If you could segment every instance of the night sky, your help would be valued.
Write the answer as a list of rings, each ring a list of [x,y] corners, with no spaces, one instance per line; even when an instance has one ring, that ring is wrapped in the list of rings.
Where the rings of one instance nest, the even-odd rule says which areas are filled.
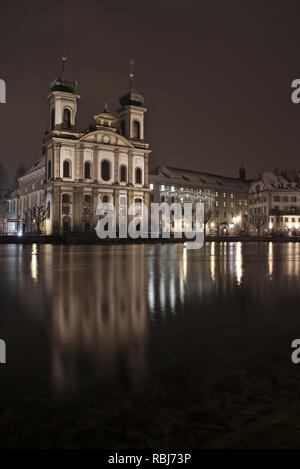
[[[91,123],[93,114],[102,112],[106,100],[113,113],[118,106],[118,99],[128,88],[129,58],[134,57],[136,63],[134,87],[144,95],[148,112],[146,116],[146,139],[152,146],[151,167],[163,164],[235,176],[242,162],[247,169],[247,176],[252,177],[261,171],[280,167],[299,168],[300,138],[300,104],[296,105],[291,102],[291,81],[300,77],[300,1],[215,0],[179,1],[159,0],[121,1],[117,0],[31,1],[2,0],[0,8],[0,76],[7,84],[7,104],[0,104],[0,159],[6,166],[12,178],[19,162],[28,166],[41,155],[43,133],[48,126],[48,96],[51,81],[59,75],[60,58],[66,48],[68,59],[67,74],[77,80],[81,97],[77,119],[77,128],[84,129]]]

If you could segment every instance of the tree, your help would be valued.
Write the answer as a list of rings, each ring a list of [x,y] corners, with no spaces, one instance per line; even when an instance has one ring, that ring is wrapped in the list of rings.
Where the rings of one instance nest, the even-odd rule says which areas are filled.
[[[27,227],[32,234],[33,230],[33,227],[36,226],[37,234],[39,237],[41,233],[40,229],[42,224],[46,219],[48,215],[48,211],[47,207],[43,206],[35,206],[30,209],[25,210],[24,213],[25,219],[25,223]]]
[[[261,227],[265,225],[267,221],[267,216],[264,214],[257,214],[255,215],[250,217],[250,224],[253,225],[256,230],[257,230],[258,236],[260,236],[260,233]]]

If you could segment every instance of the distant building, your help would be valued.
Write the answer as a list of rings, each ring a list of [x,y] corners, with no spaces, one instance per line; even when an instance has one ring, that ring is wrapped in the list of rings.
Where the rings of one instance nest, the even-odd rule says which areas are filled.
[[[250,233],[256,234],[257,231],[251,222],[255,217],[259,217],[263,218],[263,222],[261,234],[270,232],[281,233],[299,233],[300,225],[300,192],[299,173],[290,171],[276,170],[273,172],[264,172],[250,184],[248,197],[249,203],[249,209]]]
[[[16,235],[17,233],[17,228],[18,224],[17,222],[16,215],[13,213],[0,213],[0,235]]]
[[[198,171],[176,168],[168,166],[159,166],[150,172],[149,178],[150,188],[150,199],[155,202],[166,202],[170,204],[176,202],[182,203],[187,202],[195,203],[200,201],[204,203],[206,211],[210,211],[214,213],[207,225],[207,234],[236,234],[248,228],[248,205],[247,194],[250,182],[246,181],[246,175],[243,166],[240,170],[240,178],[227,177]]]
[[[143,96],[133,89],[133,72],[130,73],[130,87],[127,93],[119,99],[120,105],[116,117],[110,113],[106,104],[103,112],[94,116],[94,121],[85,131],[78,131],[76,124],[77,107],[80,96],[76,93],[77,83],[66,76],[65,69],[66,58],[64,56],[61,75],[51,84],[51,91],[48,97],[49,103],[49,130],[44,137],[43,146],[43,154],[35,163],[19,180],[19,188],[14,192],[9,209],[14,212],[19,222],[19,227],[23,232],[31,231],[24,214],[34,206],[45,205],[48,209],[48,217],[42,227],[45,234],[62,233],[71,231],[82,232],[93,231],[99,218],[96,214],[96,209],[99,203],[113,203],[117,209],[120,204],[128,206],[135,202],[148,204],[149,198],[148,173],[148,161],[151,152],[149,146],[144,140],[144,115],[146,111]]]

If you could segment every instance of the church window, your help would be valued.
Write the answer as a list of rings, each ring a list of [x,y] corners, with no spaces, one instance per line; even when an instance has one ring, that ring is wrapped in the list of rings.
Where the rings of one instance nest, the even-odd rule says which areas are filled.
[[[138,121],[134,121],[133,124],[133,138],[136,139],[140,139],[140,122]]]
[[[51,160],[49,160],[48,163],[48,179],[51,179]]]
[[[67,160],[66,159],[63,163],[63,177],[65,178],[70,177],[70,162]]]
[[[65,108],[63,112],[63,128],[66,129],[70,129],[71,127],[71,111],[67,108]]]
[[[108,181],[110,178],[110,165],[109,161],[105,160],[103,160],[101,164],[101,177],[104,181]]]
[[[88,179],[91,178],[91,166],[90,162],[85,162],[84,169],[84,178]]]
[[[125,120],[122,120],[121,123],[121,134],[124,135],[125,135]]]
[[[142,172],[141,168],[136,168],[135,175],[135,180],[136,184],[141,184],[142,182]]]
[[[51,111],[51,130],[54,130],[55,124],[55,111],[54,107]]]
[[[122,165],[120,168],[120,178],[121,182],[126,182],[127,178],[127,169],[125,165]]]

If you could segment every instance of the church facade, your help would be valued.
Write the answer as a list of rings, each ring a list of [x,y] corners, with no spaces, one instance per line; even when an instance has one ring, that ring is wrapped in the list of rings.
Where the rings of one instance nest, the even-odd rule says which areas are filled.
[[[35,163],[19,180],[19,185],[10,202],[10,212],[15,213],[19,222],[18,231],[27,232],[33,229],[26,223],[26,213],[35,206],[44,205],[47,209],[47,217],[42,226],[42,231],[46,234],[61,234],[67,232],[93,232],[99,219],[96,210],[99,203],[113,203],[117,211],[120,205],[129,207],[133,203],[143,203],[148,207],[149,199],[148,167],[151,150],[144,140],[144,118],[146,110],[143,96],[133,89],[133,73],[130,73],[130,87],[128,92],[119,99],[120,107],[114,117],[109,111],[106,104],[103,113],[93,116],[93,123],[84,131],[77,131],[76,121],[78,104],[80,97],[76,92],[77,82],[66,77],[65,68],[66,59],[64,56],[61,74],[51,85],[51,91],[48,97],[49,105],[49,131],[46,132],[43,143],[43,154]]]

